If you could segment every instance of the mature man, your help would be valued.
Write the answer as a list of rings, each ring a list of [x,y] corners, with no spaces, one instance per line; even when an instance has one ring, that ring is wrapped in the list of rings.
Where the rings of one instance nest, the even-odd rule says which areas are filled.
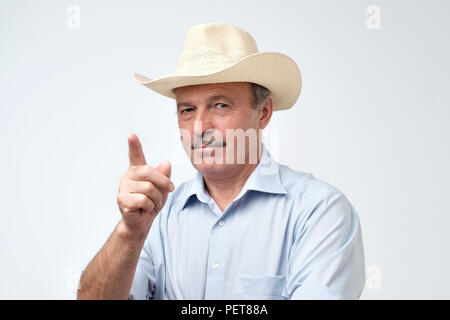
[[[117,200],[123,217],[103,247],[89,264],[81,277],[78,298],[97,299],[119,298],[144,299],[356,299],[362,294],[365,278],[364,254],[358,214],[341,191],[308,173],[295,171],[274,161],[261,140],[260,134],[270,121],[273,111],[291,108],[299,97],[301,86],[300,72],[294,61],[286,55],[273,52],[259,53],[252,36],[240,28],[225,24],[194,25],[188,32],[175,76],[152,80],[136,74],[137,81],[159,93],[176,99],[178,119],[182,143],[196,170],[195,177],[176,188],[170,180],[171,164],[164,160],[155,168],[147,165],[139,139],[133,133],[128,136],[130,166],[121,179]]]

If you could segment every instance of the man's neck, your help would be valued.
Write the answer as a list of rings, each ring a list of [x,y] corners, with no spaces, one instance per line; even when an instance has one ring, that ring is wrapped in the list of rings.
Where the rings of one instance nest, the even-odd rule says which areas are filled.
[[[209,177],[203,177],[205,183],[205,187],[210,196],[212,197],[222,211],[226,208],[231,201],[239,194],[245,184],[247,180],[258,164],[260,160],[255,164],[247,164],[236,170],[236,172],[228,172],[226,176],[221,175],[221,178]]]

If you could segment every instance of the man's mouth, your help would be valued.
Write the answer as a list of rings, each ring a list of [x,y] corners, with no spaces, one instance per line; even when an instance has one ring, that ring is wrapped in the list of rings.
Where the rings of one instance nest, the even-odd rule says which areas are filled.
[[[205,148],[209,146],[212,147],[214,146],[214,139],[207,141],[203,141],[202,146],[201,144],[201,148]]]
[[[220,141],[216,141],[214,137],[213,137],[209,140],[203,140],[202,139],[201,144],[195,144],[195,142],[192,146],[192,149],[199,149],[210,148],[219,147],[223,147],[225,146],[225,142]]]

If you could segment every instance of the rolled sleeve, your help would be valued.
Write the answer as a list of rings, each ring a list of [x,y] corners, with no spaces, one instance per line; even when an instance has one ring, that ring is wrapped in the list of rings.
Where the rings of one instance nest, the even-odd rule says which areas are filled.
[[[150,247],[146,241],[141,252],[137,266],[131,290],[130,289],[129,298],[131,300],[146,300],[153,299],[155,291],[156,281],[155,269],[153,260],[151,254]]]
[[[339,192],[331,192],[313,207],[303,226],[296,236],[292,250],[289,266],[287,289],[290,299],[358,299],[362,292],[365,280],[365,264],[360,222],[357,213],[344,195]]]
[[[330,288],[316,284],[314,285],[307,284],[303,284],[302,286],[297,288],[292,295],[291,300],[343,300],[343,297],[332,291]]]

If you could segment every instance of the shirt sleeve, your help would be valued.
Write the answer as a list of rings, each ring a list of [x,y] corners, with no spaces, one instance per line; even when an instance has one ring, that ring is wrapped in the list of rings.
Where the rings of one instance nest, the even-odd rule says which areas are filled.
[[[131,289],[129,295],[129,300],[146,300],[153,299],[155,291],[156,283],[156,276],[155,271],[154,262],[151,255],[151,250],[147,239],[141,251]]]
[[[287,291],[291,299],[358,299],[362,292],[365,280],[365,264],[360,222],[357,213],[344,195],[339,192],[332,192],[319,202],[311,209],[302,226],[297,232],[289,261],[289,267],[287,281]]]

